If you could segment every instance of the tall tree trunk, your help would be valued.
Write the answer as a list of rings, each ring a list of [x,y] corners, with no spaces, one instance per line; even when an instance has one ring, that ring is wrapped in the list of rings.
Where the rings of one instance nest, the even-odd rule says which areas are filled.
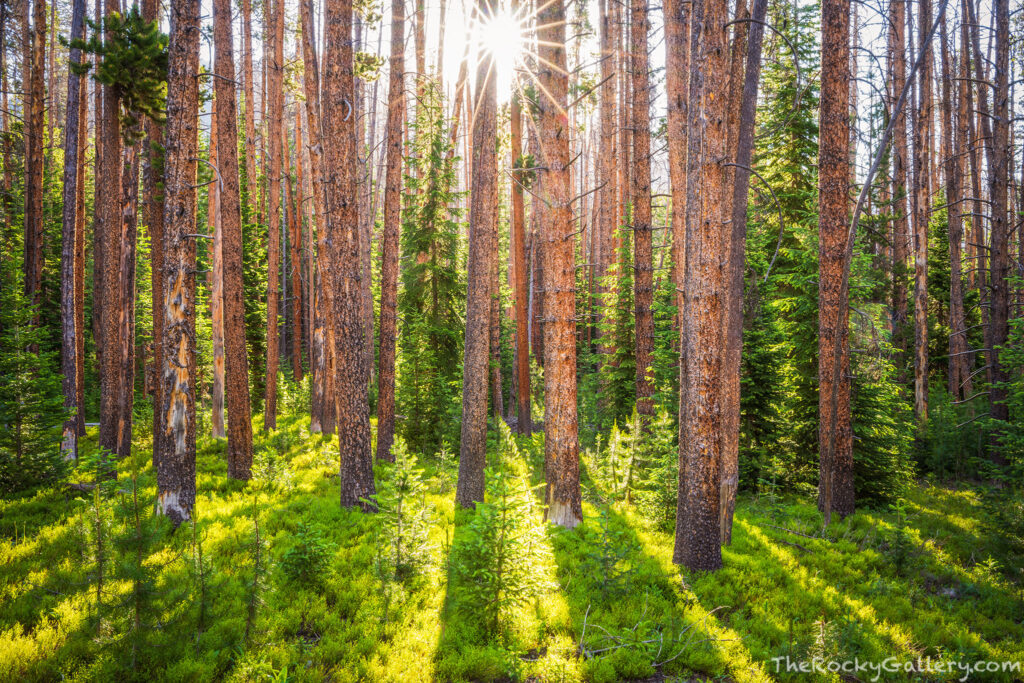
[[[312,0],[302,0],[300,4],[302,26],[303,56],[304,69],[303,82],[306,99],[306,110],[309,127],[311,181],[317,226],[316,259],[318,263],[315,276],[317,284],[314,302],[313,361],[313,417],[310,428],[314,432],[333,433],[335,420],[333,345],[333,312],[330,288],[325,286],[323,261],[327,256],[327,217],[326,198],[323,186],[323,143],[320,112],[318,59],[314,48],[315,32],[312,19]]]
[[[1008,0],[993,0],[995,27],[994,93],[989,181],[992,217],[991,223],[990,278],[991,293],[990,336],[992,386],[990,395],[991,417],[1005,424],[1009,419],[1008,392],[1009,370],[1001,360],[1001,349],[1007,343],[1009,331],[1009,258],[1008,189],[1010,181],[1010,160],[1013,152],[1009,142],[1009,19]],[[997,423],[990,447],[991,458],[996,465],[1006,465],[1007,459],[1003,452],[1003,425]]]
[[[692,33],[690,69],[690,102],[695,105],[689,109],[687,213],[685,301],[680,354],[683,359],[680,423],[680,482],[673,561],[699,571],[721,568],[720,524],[721,452],[722,407],[719,391],[724,381],[722,349],[726,287],[721,264],[726,261],[726,241],[721,238],[729,215],[721,199],[725,177],[727,81],[714,75],[727,73],[728,65],[726,40],[728,15],[726,0],[695,0],[692,4]]]
[[[405,0],[392,0],[388,104],[386,128],[386,168],[383,215],[384,222],[381,249],[378,395],[377,459],[394,461],[391,451],[395,427],[395,373],[397,318],[396,314],[402,193],[403,131],[405,115]]]
[[[598,179],[601,188],[598,195],[598,218],[595,227],[595,261],[594,276],[598,283],[597,296],[601,298],[603,312],[603,299],[608,290],[603,279],[615,258],[613,244],[616,227],[616,206],[618,191],[615,161],[617,149],[617,140],[615,124],[616,90],[616,69],[613,36],[612,16],[608,6],[613,0],[599,0],[599,18],[601,59],[600,68],[601,85],[599,94],[600,140],[600,158],[598,166]],[[600,354],[605,355],[608,350],[603,343],[600,347]]]
[[[650,91],[648,72],[648,34],[647,0],[631,0],[631,28],[632,112],[633,171],[630,192],[631,196],[634,255],[635,355],[636,368],[635,375],[636,408],[645,426],[654,414],[654,382],[652,372],[654,344],[653,293],[653,252],[651,216]]]
[[[954,400],[961,398],[960,390],[970,372],[967,363],[967,349],[961,267],[962,263],[961,247],[963,234],[962,223],[962,177],[961,130],[954,126],[954,103],[962,99],[953,93],[967,85],[967,81],[954,81],[952,58],[949,48],[945,17],[942,19],[941,51],[942,57],[944,93],[942,100],[942,127],[945,150],[945,174],[948,232],[950,261],[950,298],[949,317],[950,331],[948,345],[949,359],[948,389]]]
[[[491,263],[496,257],[497,215],[496,146],[497,84],[493,70],[494,56],[478,43],[478,60],[472,124],[472,185],[470,194],[467,307],[462,392],[462,414],[459,469],[455,502],[462,507],[470,508],[484,499],[485,484],[484,477],[487,419],[488,364],[491,337],[489,329],[493,269]],[[477,0],[477,22],[487,22],[498,9],[488,0]]]
[[[927,281],[928,227],[930,215],[929,170],[930,156],[933,147],[931,138],[932,110],[931,92],[932,72],[932,52],[927,36],[931,23],[931,9],[930,0],[920,0],[918,29],[919,47],[923,55],[918,82],[919,93],[917,115],[915,120],[914,212],[914,312],[915,329],[914,350],[914,411],[920,426],[928,420],[928,352],[927,306],[928,302]]]
[[[893,131],[892,163],[893,167],[892,246],[892,322],[894,346],[902,356],[897,364],[901,378],[901,385],[905,383],[905,371],[908,342],[907,263],[909,252],[909,229],[907,205],[907,173],[908,145],[905,107],[897,113]],[[889,104],[890,112],[906,84],[906,0],[891,0],[889,7],[889,44],[888,49],[891,86]]]
[[[514,177],[511,183],[511,233],[510,245],[514,276],[515,321],[516,327],[515,367],[517,432],[529,436],[532,432],[532,422],[530,392],[528,311],[528,280],[525,231],[525,210],[522,177]],[[514,87],[510,106],[511,150],[513,168],[522,167],[524,157],[522,151],[522,106],[518,87]],[[518,0],[513,3],[512,11],[514,15],[518,13]]]
[[[117,395],[118,427],[118,458],[130,457],[133,431],[133,420],[135,369],[136,258],[138,225],[138,201],[141,143],[136,142],[130,145],[123,145],[120,198],[119,204],[120,212],[119,219],[120,233],[118,238],[122,251],[117,281],[117,299],[121,312],[119,318],[120,330],[118,367],[120,374],[119,382],[120,390]],[[136,125],[128,134],[130,139],[137,141],[141,132]]]
[[[217,110],[216,136],[218,141],[219,199],[223,279],[223,319],[225,354],[225,383],[228,424],[228,477],[247,481],[251,476],[252,454],[252,430],[245,328],[242,225],[240,201],[236,94],[234,84],[229,81],[235,75],[231,15],[231,0],[214,0],[215,72],[223,77],[215,79]],[[251,89],[251,63],[247,80]],[[251,108],[251,100],[246,99],[246,110]]]
[[[723,447],[723,466],[720,522],[722,543],[730,545],[734,510],[739,480],[738,458],[740,422],[740,390],[743,324],[744,274],[750,171],[753,149],[755,117],[761,66],[761,55],[767,0],[755,0],[746,45],[745,68],[741,94],[734,177],[731,200],[732,209],[728,269],[728,300],[726,324],[726,343],[727,403],[724,416]]]
[[[837,0],[822,7],[822,89],[820,110],[819,167],[819,328],[818,333],[819,425],[820,476],[818,506],[828,521],[833,510],[844,517],[854,512],[852,440],[850,406],[848,301],[844,299],[842,286],[848,232],[850,163],[850,118],[849,114],[850,74],[850,0]]]
[[[151,384],[153,396],[153,444],[152,461],[155,469],[161,455],[160,446],[163,442],[157,437],[163,428],[164,419],[162,393],[162,383],[159,376],[163,368],[163,329],[164,317],[161,313],[164,301],[163,288],[164,283],[163,266],[164,228],[163,172],[164,168],[163,132],[160,124],[148,118],[144,122],[146,134],[142,164],[144,204],[143,220],[148,230],[150,245],[151,287],[153,320],[152,325],[153,380]],[[145,0],[142,11],[145,21],[158,21],[158,0]]]
[[[69,69],[65,126],[62,228],[61,277],[61,320],[62,332],[61,365],[65,409],[69,411],[69,419],[64,423],[61,449],[66,460],[77,460],[78,416],[74,414],[81,410],[78,393],[79,351],[79,339],[85,332],[79,326],[78,313],[80,306],[77,287],[78,248],[82,241],[77,212],[81,210],[77,198],[84,178],[79,175],[81,147],[79,140],[83,76],[75,76]],[[76,39],[84,36],[85,0],[74,0],[72,8],[71,35]],[[71,47],[68,64],[82,64],[82,49]]]
[[[303,376],[302,354],[303,344],[302,328],[303,304],[301,238],[301,200],[296,198],[302,193],[295,193],[292,173],[296,165],[285,140],[285,166],[288,170],[286,192],[289,209],[289,235],[290,261],[289,266],[291,281],[292,317],[292,342],[291,347],[293,380],[301,383]],[[300,153],[296,147],[296,154]]]
[[[542,368],[545,362],[544,345],[545,309],[545,292],[544,253],[545,243],[541,236],[544,212],[544,203],[533,196],[530,203],[531,279],[531,303],[529,315],[531,352]],[[528,135],[528,152],[536,160],[540,160],[541,152],[536,122],[530,128]],[[531,121],[535,118],[536,114],[531,114]]]
[[[103,280],[103,261],[105,250],[104,243],[105,231],[103,222],[106,211],[104,188],[107,182],[95,182],[100,178],[106,178],[102,155],[104,148],[103,135],[104,105],[103,98],[104,88],[94,80],[93,84],[94,104],[93,116],[94,120],[94,185],[92,235],[93,272],[91,318],[91,326],[94,342],[95,363],[99,370],[101,394],[104,371],[103,356],[103,339],[102,306],[104,297]],[[100,25],[103,17],[103,0],[95,0],[94,10],[95,21]],[[97,55],[94,59],[93,69],[98,69],[102,59]],[[153,455],[156,457],[156,447]]]
[[[250,206],[257,204],[258,200],[257,184],[259,171],[256,161],[255,99],[254,90],[252,48],[251,0],[242,0],[242,10],[243,70],[245,145],[247,199]]]
[[[351,0],[327,0],[325,7],[325,45],[324,98],[340,110],[331,112],[324,118],[323,137],[325,151],[324,184],[333,189],[327,217],[328,243],[328,281],[333,287],[335,367],[335,394],[337,409],[337,429],[341,459],[340,473],[342,506],[372,509],[372,503],[367,502],[374,493],[368,398],[369,369],[365,347],[367,343],[363,312],[363,272],[360,258],[357,174],[358,170],[355,110],[355,88]]]
[[[211,434],[214,439],[225,438],[224,403],[224,376],[225,370],[224,341],[223,294],[223,242],[219,188],[222,182],[222,177],[219,170],[218,130],[219,110],[218,102],[214,100],[211,109],[211,119],[209,151],[210,162],[215,170],[214,181],[209,185],[208,200],[208,221],[213,238],[209,244],[212,255],[210,301],[212,354],[213,366],[211,393]]]
[[[272,40],[272,59],[268,65],[269,135],[269,156],[267,173],[269,177],[268,224],[268,251],[266,357],[266,387],[264,421],[264,431],[276,429],[277,397],[277,377],[280,349],[278,317],[280,302],[281,219],[282,130],[283,108],[283,80],[284,0],[268,0],[273,6],[269,29],[273,31]]]
[[[569,148],[569,131],[566,116],[568,81],[565,48],[565,9],[562,0],[555,0],[542,6],[537,17],[538,63],[538,84],[541,95],[538,99],[538,134],[542,153],[539,192],[546,205],[541,233],[545,280],[544,296],[546,320],[544,326],[545,441],[547,521],[571,529],[582,521],[579,470],[576,369],[575,254]]]
[[[676,142],[668,145],[669,176],[672,190],[670,219],[671,227],[671,243],[672,277],[674,288],[674,297],[677,308],[676,329],[680,328],[683,309],[685,270],[685,241],[687,206],[686,202],[688,130],[688,86],[690,51],[690,3],[682,0],[666,0],[664,5],[665,27],[667,118],[668,139]]]
[[[101,386],[99,445],[109,453],[121,457],[127,455],[126,425],[122,423],[123,371],[121,350],[125,341],[122,337],[123,321],[126,312],[121,290],[121,273],[126,257],[120,204],[122,183],[120,104],[116,91],[111,86],[104,86],[103,113],[97,133],[102,149],[98,187],[102,185],[107,190],[99,191],[97,211],[102,214],[101,224],[102,230],[98,245],[102,255],[101,287],[98,294],[102,302],[99,344],[103,349],[100,372]],[[106,0],[105,11],[107,17],[121,9],[118,0]],[[105,40],[110,41],[113,36],[108,32]]]
[[[23,63],[23,114],[25,118],[24,239],[24,266],[25,274],[24,291],[30,303],[37,307],[32,314],[33,324],[39,325],[39,305],[41,301],[43,258],[44,130],[44,85],[46,46],[46,0],[33,0],[32,30],[28,32],[28,19],[26,6],[25,26],[29,61]]]
[[[196,246],[193,236],[196,231],[196,180],[200,6],[199,0],[172,0],[170,7],[170,28],[165,173],[164,323],[162,388],[161,392],[167,423],[158,435],[162,455],[157,467],[158,510],[176,525],[191,519],[195,498],[196,418],[196,349],[195,344],[196,284],[195,280]]]
[[[76,427],[78,436],[86,435],[84,407],[85,307],[85,217],[86,155],[88,144],[88,98],[87,79],[82,77],[79,97],[78,142],[77,166],[76,211],[74,272],[75,290],[76,366],[76,404],[77,408]],[[83,24],[79,36],[85,39],[86,31],[83,17]],[[83,6],[83,15],[87,13],[87,8]]]

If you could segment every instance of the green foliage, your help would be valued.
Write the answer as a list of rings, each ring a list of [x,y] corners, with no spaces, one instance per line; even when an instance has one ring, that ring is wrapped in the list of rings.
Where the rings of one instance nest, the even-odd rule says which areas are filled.
[[[160,32],[158,22],[146,22],[136,5],[124,15],[114,11],[105,15],[101,26],[87,19],[93,33],[88,41],[76,38],[70,41],[70,45],[101,58],[93,76],[98,82],[113,89],[121,104],[121,120],[127,144],[134,144],[142,134],[138,127],[140,117],[144,116],[158,122],[163,122],[168,63],[168,36]],[[92,64],[71,65],[72,71],[83,75],[91,70]]]
[[[319,528],[300,522],[292,536],[293,543],[282,555],[279,565],[286,583],[303,588],[315,589],[322,586],[329,576],[332,549]]]
[[[628,532],[612,523],[609,506],[604,505],[599,508],[597,533],[590,540],[590,548],[580,569],[588,575],[599,580],[595,582],[602,597],[629,592],[636,571],[630,560],[641,547]]]
[[[64,408],[60,377],[54,370],[56,354],[42,350],[43,329],[31,323],[35,310],[22,292],[22,284],[10,259],[4,259],[0,269],[0,386],[4,387],[0,393],[0,493],[9,494],[56,481],[66,473],[67,466],[60,452],[62,424],[68,416]]]
[[[462,277],[464,262],[459,250],[459,218],[457,180],[441,92],[434,81],[425,81],[423,95],[417,104],[410,153],[406,158],[405,199],[401,239],[402,285],[398,298],[400,329],[396,370],[396,402],[399,414],[397,429],[412,450],[426,454],[435,453],[444,442],[453,443],[458,441],[462,344],[463,340],[465,287]]]
[[[487,490],[485,502],[479,503],[452,548],[454,577],[453,583],[457,588],[456,609],[478,616],[487,634],[499,635],[512,610],[537,597],[546,586],[544,574],[538,566],[537,555],[543,547],[544,536],[539,507],[527,478],[514,472],[513,468],[520,463],[515,442],[507,426],[500,423],[504,453],[498,464],[486,469]]]
[[[426,486],[423,480],[423,470],[417,467],[415,458],[400,437],[393,444],[391,451],[395,458],[395,463],[378,461],[379,476],[376,493],[373,498],[376,508],[378,566],[382,581],[386,583],[407,581],[419,575],[430,561],[432,547],[428,541],[431,509],[426,500]]]

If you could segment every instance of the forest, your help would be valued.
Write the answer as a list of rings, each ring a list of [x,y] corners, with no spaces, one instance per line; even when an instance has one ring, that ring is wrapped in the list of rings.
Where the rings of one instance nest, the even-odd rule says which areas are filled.
[[[0,0],[0,681],[562,681],[1023,681],[1024,652],[1024,1],[1012,0],[422,0]]]

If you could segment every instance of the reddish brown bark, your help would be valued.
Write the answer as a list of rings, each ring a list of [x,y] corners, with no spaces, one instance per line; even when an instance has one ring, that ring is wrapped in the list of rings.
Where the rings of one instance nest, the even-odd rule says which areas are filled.
[[[191,518],[195,500],[196,417],[195,281],[196,247],[193,235],[196,231],[196,180],[200,4],[199,0],[172,0],[170,7],[170,27],[165,174],[164,322],[162,384],[165,426],[158,434],[162,454],[157,467],[158,511],[177,525]]]
[[[540,157],[539,192],[545,204],[541,234],[545,281],[544,367],[545,399],[545,453],[547,484],[547,521],[571,529],[582,521],[579,475],[576,368],[575,253],[569,149],[569,129],[566,115],[568,82],[565,46],[565,8],[561,0],[542,5],[537,17],[538,67],[539,100],[538,133],[542,153]]]
[[[907,216],[907,165],[908,155],[905,107],[897,112],[893,133],[892,162],[893,166],[892,247],[892,321],[894,345],[904,358],[908,352],[907,262],[909,254],[909,230]],[[906,0],[892,0],[889,7],[889,43],[888,50],[891,88],[890,93],[890,111],[905,87],[906,79],[906,43],[905,39],[906,13]],[[897,364],[902,367],[905,363],[901,362]]]
[[[528,309],[528,280],[525,232],[525,214],[524,195],[521,178],[514,178],[511,184],[511,215],[510,259],[512,263],[515,307],[515,344],[516,424],[518,434],[532,434],[532,420],[530,395]],[[510,109],[511,147],[513,166],[522,159],[522,104],[517,90],[513,93]],[[517,4],[513,4],[513,13],[517,8]]]
[[[289,209],[288,215],[289,229],[289,248],[290,254],[289,267],[291,282],[292,340],[291,347],[293,381],[301,382],[303,377],[302,351],[303,347],[302,319],[303,315],[302,253],[301,206],[296,194],[292,175],[295,165],[286,139],[284,143],[287,173],[286,196]]]
[[[690,3],[679,0],[666,0],[664,8],[665,16],[667,119],[668,138],[676,143],[668,145],[669,174],[672,191],[671,208],[671,239],[672,278],[674,284],[677,309],[677,327],[680,323],[683,310],[685,263],[686,195],[687,180],[688,88],[690,49]]]
[[[488,364],[491,337],[490,330],[491,297],[497,237],[496,127],[497,85],[493,70],[493,56],[488,50],[480,50],[478,58],[472,127],[472,184],[470,194],[467,309],[463,371],[462,418],[459,469],[456,493],[456,504],[469,508],[484,499],[485,482],[484,477],[487,419]],[[477,0],[478,21],[487,21],[496,9],[488,0]]]
[[[228,477],[247,481],[251,476],[252,452],[252,430],[245,328],[241,208],[240,200],[236,95],[234,85],[228,80],[235,72],[233,48],[230,0],[214,0],[215,71],[225,77],[215,79],[217,110],[216,135],[218,140],[219,202],[222,253],[224,354],[225,358],[225,384],[228,424]],[[251,86],[251,64],[249,79]]]
[[[598,178],[601,188],[598,194],[598,212],[594,232],[594,278],[598,281],[597,294],[602,298],[608,290],[602,281],[615,258],[613,243],[616,227],[616,206],[618,191],[616,168],[617,139],[615,125],[616,89],[616,75],[615,52],[613,41],[614,30],[608,4],[615,0],[599,0],[599,20],[601,57],[600,74],[602,84],[599,90],[600,142],[599,147]],[[602,344],[600,350],[602,354],[608,351]]]
[[[216,439],[225,438],[224,403],[224,374],[225,368],[224,345],[223,292],[223,243],[219,187],[222,181],[222,177],[219,171],[218,139],[218,107],[215,99],[211,107],[211,119],[209,151],[210,163],[214,170],[214,181],[208,187],[208,225],[213,239],[208,243],[211,253],[210,292],[211,338],[213,369],[211,391],[211,435]]]
[[[264,431],[276,429],[277,395],[277,376],[279,364],[280,344],[279,328],[281,236],[282,121],[283,117],[283,70],[284,0],[267,0],[271,4],[270,21],[272,52],[267,68],[268,72],[269,128],[269,156],[267,164],[267,175],[269,179],[267,259],[268,263],[267,294],[266,360],[266,388],[264,418]]]
[[[46,0],[33,0],[32,29],[28,30],[27,3],[26,7],[25,26],[28,61],[23,62],[23,102],[25,158],[24,197],[24,291],[30,303],[38,307],[41,301],[42,273],[43,268],[44,118],[45,93],[44,85],[46,46]],[[37,307],[33,313],[33,324],[39,324],[39,312]]]
[[[928,227],[931,211],[929,185],[929,167],[932,150],[931,127],[933,114],[931,93],[932,77],[932,50],[926,38],[932,22],[930,0],[919,0],[919,49],[923,55],[918,77],[919,81],[917,115],[914,122],[914,194],[913,198],[914,224],[914,409],[919,425],[924,425],[928,416],[928,345],[927,306],[928,302],[927,283]]]
[[[354,115],[355,89],[351,0],[326,0],[325,11],[324,99],[339,108],[323,118],[323,141],[325,150],[324,185],[333,188],[327,216],[328,246],[328,282],[333,286],[334,338],[336,370],[335,384],[338,434],[340,453],[341,504],[346,507],[359,505],[365,509],[371,508],[370,498],[374,493],[368,399],[369,366],[365,349],[367,342],[363,303],[363,270],[359,259],[360,249],[357,185],[357,130]]]
[[[653,234],[651,221],[650,96],[648,69],[648,34],[647,0],[631,0],[631,65],[633,90],[631,97],[633,160],[630,192],[631,196],[635,275],[634,282],[636,372],[635,377],[636,409],[645,425],[654,414],[653,395],[654,391],[653,372],[654,330],[653,305]]]
[[[673,561],[691,569],[710,570],[721,568],[719,504],[721,481],[721,406],[723,322],[726,290],[721,264],[726,262],[725,243],[721,238],[730,214],[721,201],[725,170],[727,80],[713,77],[728,70],[726,35],[727,9],[725,0],[695,0],[692,4],[692,28],[689,90],[692,106],[689,111],[686,264],[685,288],[687,292],[681,337],[682,372],[679,450],[680,454],[680,482]]]
[[[402,192],[403,130],[405,115],[404,73],[405,69],[405,0],[392,0],[388,103],[385,150],[387,159],[383,205],[383,230],[381,250],[378,396],[377,459],[394,461],[391,451],[395,426],[395,372],[397,317],[396,313]]]
[[[849,97],[850,89],[850,0],[837,0],[825,5],[822,12],[822,90],[820,110],[819,167],[819,305],[818,353],[820,478],[818,506],[825,514],[826,523],[833,511],[844,517],[854,512],[852,437],[850,406],[848,301],[844,299],[843,282],[849,217],[850,139]]]

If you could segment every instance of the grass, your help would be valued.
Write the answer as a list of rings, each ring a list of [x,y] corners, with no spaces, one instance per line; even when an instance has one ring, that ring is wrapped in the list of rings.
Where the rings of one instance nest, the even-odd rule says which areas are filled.
[[[922,657],[948,661],[1024,661],[1024,601],[1020,542],[994,533],[979,491],[920,485],[909,492],[900,510],[863,510],[820,534],[820,517],[812,501],[741,495],[731,545],[724,550],[725,569],[715,573],[686,573],[671,563],[672,536],[647,523],[629,503],[599,505],[590,490],[581,527],[571,531],[547,527],[531,567],[543,577],[543,593],[510,614],[500,635],[488,637],[472,610],[459,607],[457,583],[449,585],[449,550],[471,514],[453,509],[454,467],[423,461],[430,486],[432,560],[426,572],[386,594],[376,576],[375,517],[339,508],[336,440],[309,434],[306,419],[297,413],[280,417],[278,432],[257,436],[256,477],[247,484],[227,480],[223,443],[201,438],[196,525],[172,532],[157,521],[149,522],[150,537],[135,535],[125,466],[101,516],[109,541],[102,609],[96,606],[96,515],[90,494],[51,488],[0,502],[0,680],[337,681],[509,680],[600,681],[667,678],[739,681],[806,680],[807,676],[777,670],[772,658],[906,662]],[[301,523],[320,532],[329,552],[329,569],[320,586],[297,587],[285,580],[279,565]],[[145,519],[156,490],[145,433],[135,443]],[[521,473],[538,483],[543,469],[542,437],[520,440]],[[956,680],[964,674],[886,673],[881,680]],[[982,675],[976,680],[1014,680],[1018,674]],[[131,620],[130,605],[141,604],[139,624]],[[257,572],[256,523],[261,541]],[[245,638],[250,605],[255,617]],[[841,680],[830,673],[814,680]]]

